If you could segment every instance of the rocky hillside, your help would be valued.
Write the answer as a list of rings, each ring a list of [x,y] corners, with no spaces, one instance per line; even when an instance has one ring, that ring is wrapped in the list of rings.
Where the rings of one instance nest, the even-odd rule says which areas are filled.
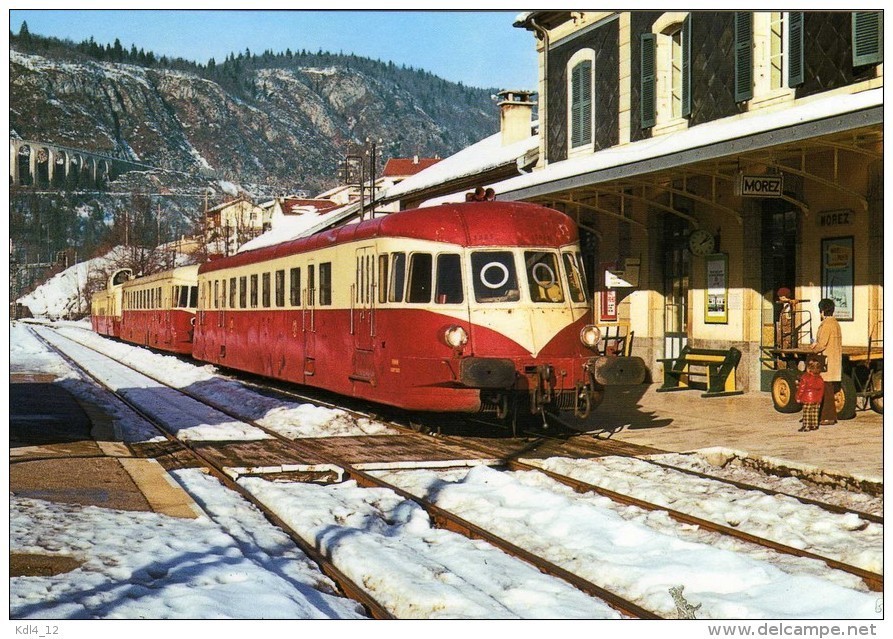
[[[10,54],[10,127],[14,136],[118,154],[163,168],[197,174],[200,168],[233,183],[266,185],[283,190],[304,189],[316,193],[337,184],[337,167],[352,145],[368,138],[381,139],[380,157],[448,155],[490,134],[498,128],[498,114],[490,96],[496,89],[475,89],[449,83],[429,74],[350,56],[322,54],[238,55],[220,65],[193,66],[186,70],[95,59],[64,47],[28,53],[15,41]]]
[[[28,34],[24,28],[18,35],[10,34],[9,116],[11,136],[117,155],[164,169],[159,171],[125,173],[102,191],[41,191],[26,187],[11,189],[10,206],[11,261],[19,274],[14,291],[27,290],[41,277],[21,265],[48,264],[67,252],[80,261],[123,243],[151,247],[201,230],[201,211],[241,191],[259,201],[284,192],[319,193],[339,184],[339,166],[368,138],[378,141],[379,171],[389,157],[447,156],[497,131],[499,111],[490,97],[497,88],[479,89],[448,82],[423,71],[350,55],[302,52],[232,54],[219,64],[212,59],[205,64],[161,57],[133,48],[97,45],[92,40],[80,43]]]

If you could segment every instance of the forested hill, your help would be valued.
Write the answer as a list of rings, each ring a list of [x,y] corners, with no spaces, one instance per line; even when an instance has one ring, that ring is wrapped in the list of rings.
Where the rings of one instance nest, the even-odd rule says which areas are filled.
[[[10,34],[10,125],[13,136],[120,155],[162,168],[199,173],[199,169],[240,185],[255,184],[286,191],[301,189],[316,193],[336,185],[338,166],[353,145],[369,138],[382,141],[378,146],[382,162],[390,157],[449,155],[497,131],[499,114],[491,97],[499,88],[473,88],[443,80],[425,71],[340,53],[297,51],[235,52],[222,61],[210,60],[204,64],[161,56],[119,42],[103,45],[90,40],[78,43],[31,34],[25,25],[18,35]]]

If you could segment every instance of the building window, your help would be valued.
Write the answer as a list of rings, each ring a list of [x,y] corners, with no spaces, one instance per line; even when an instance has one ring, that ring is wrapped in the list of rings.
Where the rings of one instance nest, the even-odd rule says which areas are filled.
[[[570,150],[583,149],[592,150],[593,139],[594,83],[593,79],[595,55],[593,49],[585,49],[576,53],[568,63],[568,114]]]
[[[690,15],[683,13],[665,13],[653,26],[652,32],[641,35],[641,119],[643,128],[666,126],[672,128],[685,125],[683,119],[691,115],[692,108],[691,91],[691,34]]]
[[[804,82],[803,35],[803,12],[736,12],[736,25],[735,69],[736,73],[735,94],[736,101],[756,99],[763,102],[794,99],[793,88]]]

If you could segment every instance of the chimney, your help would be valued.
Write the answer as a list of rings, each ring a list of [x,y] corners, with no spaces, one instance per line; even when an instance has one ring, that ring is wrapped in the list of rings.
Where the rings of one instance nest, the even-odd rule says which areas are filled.
[[[530,137],[532,133],[532,113],[536,102],[531,99],[535,92],[520,90],[505,90],[498,93],[499,99],[501,138],[502,145],[506,146]]]

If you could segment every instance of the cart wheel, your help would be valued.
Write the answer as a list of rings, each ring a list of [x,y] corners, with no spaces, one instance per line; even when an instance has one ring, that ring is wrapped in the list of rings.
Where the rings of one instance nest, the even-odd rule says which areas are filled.
[[[846,420],[854,418],[856,413],[856,390],[855,385],[851,376],[843,373],[840,384],[840,388],[835,395],[835,406],[838,418],[842,420]]]
[[[870,405],[872,409],[879,414],[883,414],[882,368],[872,372],[872,388],[874,392],[879,393],[879,395],[870,398]]]
[[[798,376],[798,372],[790,369],[779,369],[772,378],[771,393],[774,406],[777,411],[783,413],[796,413],[802,409],[802,405],[795,400]]]

